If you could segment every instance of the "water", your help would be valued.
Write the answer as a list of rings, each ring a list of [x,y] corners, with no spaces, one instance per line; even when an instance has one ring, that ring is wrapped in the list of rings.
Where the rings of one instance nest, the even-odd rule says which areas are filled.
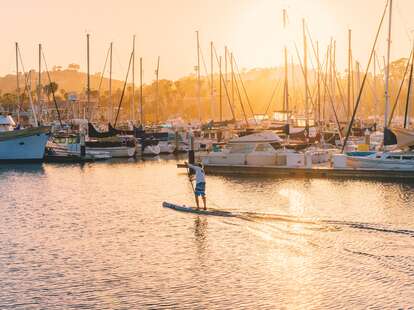
[[[80,165],[25,165],[0,167],[0,279],[0,309],[98,309],[195,308],[227,309],[236,308],[291,309],[356,308],[407,308],[414,306],[414,186],[409,184],[357,181],[231,177],[207,176],[207,190],[210,206],[237,213],[238,217],[230,218],[192,215],[161,208],[163,200],[183,204],[192,204],[191,186],[185,173],[177,169],[175,159],[139,162],[125,161]]]

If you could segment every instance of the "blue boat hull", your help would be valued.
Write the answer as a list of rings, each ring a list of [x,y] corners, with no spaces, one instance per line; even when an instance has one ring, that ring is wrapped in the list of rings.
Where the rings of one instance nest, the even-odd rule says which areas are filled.
[[[13,138],[9,138],[0,142],[0,161],[30,161],[43,160],[45,152],[45,147],[49,137],[49,133],[42,133],[37,133],[32,135],[24,136],[18,136]]]

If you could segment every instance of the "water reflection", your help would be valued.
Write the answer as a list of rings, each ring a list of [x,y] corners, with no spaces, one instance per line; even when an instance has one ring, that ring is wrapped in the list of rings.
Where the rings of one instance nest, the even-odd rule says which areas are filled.
[[[216,208],[240,213],[241,217],[225,218],[180,213],[160,207],[163,200],[194,206],[194,197],[186,174],[176,168],[176,160],[160,158],[155,160],[118,160],[83,165],[66,165],[46,164],[35,167],[0,168],[1,213],[0,224],[0,308],[88,309],[125,308],[139,309],[152,308],[215,308],[219,309],[246,308],[253,309],[298,308],[303,309],[338,308],[407,308],[414,303],[412,292],[412,276],[414,272],[414,259],[412,253],[412,237],[414,233],[413,186],[405,184],[361,181],[315,180],[208,176],[209,204]]]
[[[206,247],[207,249],[207,228],[208,222],[207,217],[196,216],[194,222],[194,233],[197,249],[198,256],[201,264],[204,262]]]
[[[8,164],[4,164],[0,163],[0,175],[11,172],[18,173],[34,174],[38,174],[40,175],[44,173],[44,164],[42,163],[26,163]]]

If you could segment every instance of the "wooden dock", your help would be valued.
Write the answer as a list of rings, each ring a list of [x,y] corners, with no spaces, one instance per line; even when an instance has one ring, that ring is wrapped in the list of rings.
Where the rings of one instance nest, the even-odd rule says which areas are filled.
[[[306,178],[336,178],[359,179],[381,179],[405,181],[410,182],[414,182],[414,171],[382,170],[371,169],[333,168],[326,166],[321,166],[310,168],[294,168],[271,166],[258,166],[236,165],[232,166],[216,165],[204,165],[205,174],[218,175],[238,175],[261,176],[267,176],[287,178],[291,177]]]

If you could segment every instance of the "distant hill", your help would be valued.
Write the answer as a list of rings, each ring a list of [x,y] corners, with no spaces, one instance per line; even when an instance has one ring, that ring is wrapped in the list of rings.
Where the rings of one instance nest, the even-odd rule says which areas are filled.
[[[79,93],[85,91],[87,82],[87,75],[83,72],[68,68],[69,69],[55,69],[49,72],[52,82],[56,82],[58,85],[58,93],[67,92],[75,92]],[[3,77],[0,77],[0,89],[1,93],[14,93],[16,90],[16,75],[9,74]],[[101,79],[100,73],[91,74],[91,90],[97,90]],[[35,85],[37,84],[38,72],[32,71],[31,76],[32,90],[36,89]],[[112,79],[112,87],[114,91],[123,87],[123,81],[116,80]],[[48,77],[46,72],[42,72],[41,77],[42,85],[45,85],[49,83]],[[107,90],[108,88],[109,79],[103,77],[101,88],[103,90]],[[21,90],[25,87],[23,74],[21,74],[19,79]]]

